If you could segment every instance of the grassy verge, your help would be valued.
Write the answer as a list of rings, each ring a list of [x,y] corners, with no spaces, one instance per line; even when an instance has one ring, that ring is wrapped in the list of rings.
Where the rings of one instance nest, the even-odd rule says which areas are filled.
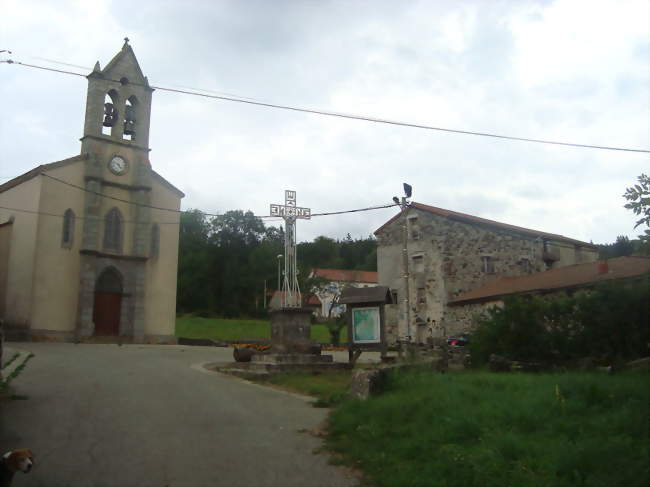
[[[23,370],[26,366],[29,360],[33,358],[34,354],[30,353],[30,354],[26,356],[22,363],[17,366],[14,371],[2,380],[0,380],[0,393],[6,393],[9,389],[10,384]],[[20,354],[18,354],[13,356],[10,362],[12,362],[16,360]],[[9,364],[7,362],[7,367]]]
[[[330,371],[319,373],[289,373],[277,374],[262,378],[250,378],[256,382],[274,385],[283,389],[301,393],[316,397],[317,399],[314,405],[320,407],[329,407],[339,403],[343,400],[348,389],[351,375],[349,370],[344,371]]]
[[[360,467],[377,487],[462,486],[514,486],[518,487],[537,486],[624,486],[629,487],[649,485],[648,443],[650,392],[647,375],[628,375],[610,376],[595,374],[534,375],[471,373],[437,375],[429,373],[395,373],[390,379],[388,393],[365,402],[346,401],[332,413],[328,446],[341,455],[342,462]]]
[[[219,341],[231,341],[244,342],[248,340],[270,340],[270,322],[263,320],[251,320],[204,318],[192,316],[181,316],[176,319],[176,336],[188,338],[204,338]],[[311,339],[319,343],[330,343],[330,338],[327,328],[319,323],[311,326]],[[345,328],[341,332],[342,344],[347,337]]]

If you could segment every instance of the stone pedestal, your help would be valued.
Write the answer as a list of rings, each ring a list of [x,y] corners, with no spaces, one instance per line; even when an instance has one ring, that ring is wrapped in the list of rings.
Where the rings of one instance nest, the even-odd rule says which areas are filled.
[[[310,320],[312,311],[304,308],[283,308],[270,312],[271,326],[271,351],[275,354],[305,354],[310,353],[315,344],[311,341],[310,334],[311,324]]]

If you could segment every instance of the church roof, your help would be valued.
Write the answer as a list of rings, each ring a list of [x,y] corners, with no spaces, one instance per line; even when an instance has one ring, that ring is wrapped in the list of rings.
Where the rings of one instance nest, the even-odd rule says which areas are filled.
[[[80,161],[86,160],[88,156],[87,154],[83,154],[76,156],[56,162],[40,165],[27,172],[0,185],[0,193],[1,193],[19,185],[41,174],[50,170],[59,168]],[[185,194],[162,176],[156,172],[152,170],[152,176],[165,187],[177,193],[181,198],[185,196]]]
[[[566,237],[562,235],[549,233],[517,226],[462,213],[423,204],[422,203],[412,202],[409,207],[415,209],[445,217],[451,220],[459,221],[470,224],[487,226],[503,230],[506,230],[521,234],[553,240],[566,242],[584,247],[597,248],[594,244]],[[399,218],[401,212],[389,220],[374,232],[375,235]]]
[[[127,38],[122,48],[103,69],[100,69],[99,62],[97,62],[90,76],[98,74],[104,77],[115,75],[115,78],[125,76],[134,76],[138,79],[129,79],[130,82],[141,83],[145,86],[149,87],[148,79],[143,73],[140,67],[137,59],[132,48],[128,43]],[[125,71],[131,71],[130,73]]]
[[[0,186],[0,193],[1,193],[19,185],[49,170],[54,169],[83,160],[87,158],[87,154],[83,154],[52,163],[39,165],[31,170],[8,181],[1,185]]]

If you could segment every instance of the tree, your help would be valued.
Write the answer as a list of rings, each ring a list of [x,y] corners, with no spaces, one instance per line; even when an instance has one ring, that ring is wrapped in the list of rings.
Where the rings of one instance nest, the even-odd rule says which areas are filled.
[[[627,236],[622,235],[617,237],[616,242],[612,244],[599,245],[599,258],[605,259],[632,255],[635,251],[635,241],[630,241]]]
[[[623,196],[629,203],[625,204],[624,207],[631,210],[637,215],[641,215],[641,217],[636,223],[634,229],[644,224],[649,228],[644,231],[644,235],[639,235],[639,244],[636,250],[639,252],[650,254],[650,177],[643,173],[637,179],[639,182],[632,187],[627,188]]]
[[[206,216],[199,210],[191,210],[181,214],[180,221],[180,228],[178,274],[177,306],[179,311],[202,311],[210,308],[211,282],[209,270],[211,266],[211,254],[209,250],[209,244],[210,226]]]
[[[644,174],[637,177],[639,184],[636,184],[632,187],[627,188],[623,196],[626,199],[631,202],[625,204],[625,208],[630,209],[637,215],[643,215],[635,224],[635,228],[643,224],[650,227],[650,177]]]

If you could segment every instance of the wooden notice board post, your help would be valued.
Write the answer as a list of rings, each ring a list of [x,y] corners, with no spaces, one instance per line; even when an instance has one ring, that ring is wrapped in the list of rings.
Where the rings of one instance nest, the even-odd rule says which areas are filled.
[[[344,289],[339,300],[339,304],[346,304],[346,319],[348,331],[348,341],[349,360],[353,365],[364,350],[380,351],[383,359],[387,352],[387,344],[385,328],[385,304],[391,304],[392,300],[389,288],[385,286],[359,288],[351,287]]]

